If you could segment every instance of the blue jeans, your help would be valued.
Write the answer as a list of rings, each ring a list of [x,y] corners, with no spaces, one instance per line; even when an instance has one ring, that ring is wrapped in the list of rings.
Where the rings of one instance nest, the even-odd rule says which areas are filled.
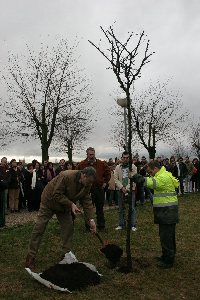
[[[126,225],[126,221],[125,216],[126,206],[124,193],[120,191],[118,191],[119,195],[118,199],[119,211],[119,227],[120,225],[123,229]],[[131,227],[135,227],[136,223],[136,219],[135,202],[135,191],[133,191],[132,194],[132,200],[131,207],[132,205],[131,216]],[[128,205],[127,206],[128,208]]]

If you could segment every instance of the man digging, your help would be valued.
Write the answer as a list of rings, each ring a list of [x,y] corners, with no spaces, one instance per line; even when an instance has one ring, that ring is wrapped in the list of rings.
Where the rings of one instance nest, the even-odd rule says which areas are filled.
[[[35,260],[44,232],[49,221],[55,213],[60,224],[61,230],[61,236],[63,244],[62,246],[63,254],[63,260],[59,263],[63,264],[72,262],[76,259],[73,253],[71,252],[74,228],[73,227],[73,216],[81,212],[75,203],[79,200],[83,207],[85,219],[89,225],[92,233],[96,233],[96,225],[93,216],[93,206],[90,195],[91,184],[96,180],[96,170],[92,167],[85,167],[82,171],[74,170],[69,170],[61,172],[61,173],[48,183],[43,192],[41,198],[41,203],[37,218],[37,220],[32,232],[25,264],[26,268],[34,268],[35,264]]]

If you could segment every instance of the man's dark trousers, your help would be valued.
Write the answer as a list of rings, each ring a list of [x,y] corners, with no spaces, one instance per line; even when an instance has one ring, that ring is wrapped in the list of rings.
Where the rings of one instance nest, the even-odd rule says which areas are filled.
[[[104,213],[103,209],[105,200],[105,192],[103,188],[99,187],[94,187],[96,188],[92,188],[91,191],[92,201],[96,208],[97,226],[98,229],[101,230],[105,229],[105,222]]]
[[[163,259],[166,264],[173,264],[174,262],[176,251],[175,232],[175,230],[176,224],[159,224],[159,233],[162,250],[162,255]]]

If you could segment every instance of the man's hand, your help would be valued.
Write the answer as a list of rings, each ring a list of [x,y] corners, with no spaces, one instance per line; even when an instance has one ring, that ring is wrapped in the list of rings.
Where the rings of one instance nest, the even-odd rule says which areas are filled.
[[[102,189],[105,189],[107,185],[108,184],[104,183],[103,182]]]
[[[139,174],[136,174],[132,176],[133,181],[137,184],[142,184],[140,185],[144,184],[145,180],[143,176]]]
[[[94,220],[95,219],[90,219],[89,222],[90,229],[92,233],[96,233],[96,224]]]
[[[71,209],[73,214],[76,215],[76,213],[81,213],[81,211],[73,202]]]
[[[121,190],[124,194],[127,194],[128,191],[127,191],[126,187],[122,187]]]

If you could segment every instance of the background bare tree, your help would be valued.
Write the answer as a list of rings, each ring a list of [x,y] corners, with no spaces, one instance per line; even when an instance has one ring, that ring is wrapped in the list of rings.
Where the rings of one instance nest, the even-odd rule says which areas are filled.
[[[115,34],[112,26],[110,26],[109,29],[105,30],[101,27],[100,27],[108,44],[108,49],[107,47],[104,51],[101,47],[101,42],[99,45],[95,45],[93,42],[89,41],[106,59],[109,63],[110,67],[109,67],[114,73],[116,77],[121,89],[125,92],[127,101],[128,123],[128,141],[129,163],[129,170],[132,171],[132,121],[131,102],[130,91],[133,86],[135,80],[141,76],[141,71],[144,66],[149,62],[149,58],[154,53],[149,53],[149,41],[145,41],[145,36],[144,31],[140,34],[134,34],[132,31],[124,42],[120,41]],[[131,178],[130,187],[129,204],[127,234],[126,243],[127,263],[127,267],[128,271],[132,271],[132,261],[130,247],[131,213],[132,186],[133,182]],[[143,46],[145,42],[145,46]]]
[[[187,156],[189,156],[189,152],[190,152],[187,146],[186,145],[185,141],[184,141],[180,138],[178,137],[173,138],[170,142],[171,147],[172,151],[172,154],[178,159],[179,157],[183,157],[183,158]]]
[[[199,122],[195,124],[192,127],[191,135],[192,145],[193,150],[195,154],[200,160],[200,124]]]
[[[156,147],[159,142],[163,142],[166,143],[174,139],[174,135],[181,132],[184,134],[182,130],[183,126],[183,123],[187,121],[189,113],[183,109],[183,103],[181,102],[179,94],[172,91],[168,88],[169,80],[162,83],[158,80],[156,84],[150,84],[149,88],[139,95],[135,95],[132,104],[131,108],[133,117],[133,123],[132,128],[134,132],[137,136],[140,142],[147,151],[148,151],[150,159],[154,159],[156,152]]]
[[[53,143],[55,148],[58,152],[67,153],[69,161],[72,161],[73,156],[73,152],[78,153],[83,149],[84,143],[92,132],[96,121],[96,110],[90,101],[87,106],[83,105],[79,105],[77,108],[72,111],[70,107],[67,113],[63,118],[59,127],[59,130],[56,130]]]
[[[76,40],[71,47],[66,39],[61,39],[52,47],[42,45],[41,49],[38,54],[28,47],[28,56],[23,56],[11,55],[9,61],[6,72],[3,76],[8,88],[10,99],[5,104],[5,110],[7,114],[8,129],[11,127],[10,136],[18,137],[23,135],[29,138],[39,138],[41,144],[42,154],[42,161],[48,159],[48,152],[54,136],[55,132],[59,127],[64,118],[72,120],[72,117],[66,114],[69,108],[73,111],[77,107],[87,102],[91,98],[91,94],[88,81],[82,71],[77,65],[78,59],[76,56],[76,51],[78,44]]]

